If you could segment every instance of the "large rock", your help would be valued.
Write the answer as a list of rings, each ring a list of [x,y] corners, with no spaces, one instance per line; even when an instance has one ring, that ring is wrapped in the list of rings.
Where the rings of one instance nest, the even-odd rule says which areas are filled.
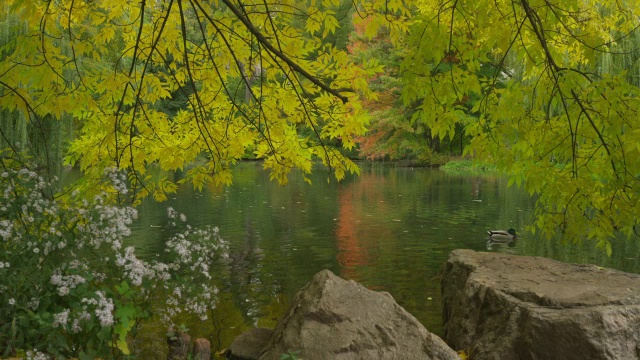
[[[474,360],[493,359],[640,359],[640,276],[588,265],[569,264],[538,257],[528,257],[491,253],[481,253],[468,250],[456,250],[450,254],[442,279],[444,338],[453,348],[466,351]]]
[[[300,351],[297,356],[306,360],[383,359],[387,360],[396,359],[408,360],[415,359],[458,359],[457,354],[438,337],[428,332],[415,318],[396,303],[388,293],[372,291],[353,281],[346,281],[336,276],[327,269],[315,275],[309,284],[298,292],[288,311],[278,324],[268,345],[260,358],[262,360],[280,359],[281,355],[290,351]]]

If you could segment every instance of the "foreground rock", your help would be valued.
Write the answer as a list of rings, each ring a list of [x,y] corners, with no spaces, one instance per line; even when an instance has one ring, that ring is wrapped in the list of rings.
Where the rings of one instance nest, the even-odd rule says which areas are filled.
[[[246,331],[234,339],[232,343],[229,347],[225,355],[228,360],[254,360],[258,359],[266,345],[267,345],[273,333],[273,329],[261,328],[254,328]]]
[[[404,360],[417,359],[458,359],[457,354],[438,337],[428,332],[415,318],[396,303],[388,293],[374,292],[353,281],[346,281],[336,276],[327,269],[315,275],[310,283],[299,291],[290,308],[278,324],[260,359],[264,360],[279,359],[281,355],[290,351],[300,351],[297,356],[306,360],[345,359],[400,359]]]
[[[456,250],[450,255],[443,274],[442,287],[444,307],[443,312],[445,340],[455,349],[464,350],[475,360],[492,359],[640,359],[640,276],[601,268],[591,265],[568,264],[537,257],[524,257],[493,253],[480,253],[469,250]]]

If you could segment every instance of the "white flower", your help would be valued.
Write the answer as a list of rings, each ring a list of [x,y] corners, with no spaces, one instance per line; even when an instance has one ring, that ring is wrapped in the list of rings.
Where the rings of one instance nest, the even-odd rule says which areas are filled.
[[[72,333],[76,333],[80,332],[82,328],[81,329],[80,323],[80,319],[76,318],[77,319],[74,319],[72,324],[71,331]]]
[[[116,265],[124,268],[129,278],[135,286],[140,286],[144,278],[152,278],[155,272],[149,267],[147,263],[137,258],[134,253],[134,247],[131,246],[126,248],[124,256],[117,254],[116,257]]]
[[[78,275],[71,275],[65,276],[58,274],[52,274],[50,281],[51,284],[58,286],[58,292],[60,296],[64,296],[68,294],[70,290],[76,288],[79,284],[83,284],[86,280],[82,277]]]
[[[175,289],[174,287],[173,294],[175,295],[179,298],[180,298],[182,294],[181,293],[181,289],[180,287],[176,287]]]
[[[59,313],[53,315],[54,319],[52,326],[55,328],[62,325],[63,327],[68,323],[69,319],[69,315],[70,309],[65,309],[65,310]]]
[[[26,359],[29,360],[48,360],[49,358],[44,354],[40,352],[35,349],[34,349],[26,352]]]
[[[33,297],[32,297],[30,301],[27,304],[27,305],[30,309],[34,311],[37,310],[37,309],[39,305],[39,301],[37,298]]]
[[[14,298],[10,298],[8,301],[9,305],[15,305],[15,301],[16,302]]]
[[[7,241],[10,240],[13,230],[13,223],[8,220],[0,220],[0,237]]]
[[[95,313],[103,327],[110,326],[114,324],[113,313],[114,307],[113,300],[105,296],[104,292],[100,291],[96,291],[96,293],[100,299],[99,299]]]
[[[60,296],[64,296],[68,295],[70,290],[68,286],[62,286],[58,288],[58,292]]]

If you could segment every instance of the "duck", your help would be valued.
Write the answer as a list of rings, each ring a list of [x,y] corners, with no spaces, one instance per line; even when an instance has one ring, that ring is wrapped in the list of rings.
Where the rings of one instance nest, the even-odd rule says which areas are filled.
[[[516,231],[514,228],[510,228],[507,230],[491,230],[487,232],[489,236],[490,240],[497,241],[511,241],[515,239],[516,239],[517,235],[516,236]]]

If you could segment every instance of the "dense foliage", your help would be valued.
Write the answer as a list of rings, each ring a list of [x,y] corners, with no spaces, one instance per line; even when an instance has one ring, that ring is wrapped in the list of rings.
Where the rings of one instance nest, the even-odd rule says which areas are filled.
[[[442,1],[424,0],[418,2],[419,14],[414,20],[403,65],[405,82],[402,93],[405,104],[419,107],[412,120],[424,124],[441,137],[453,137],[457,128],[463,126],[465,135],[471,138],[466,154],[493,162],[511,174],[511,182],[523,186],[538,197],[538,213],[534,229],[549,237],[561,231],[566,239],[577,241],[586,237],[595,239],[610,254],[610,237],[620,234],[631,237],[638,235],[640,171],[639,90],[640,3],[633,1],[539,1],[535,0],[507,1]]]

